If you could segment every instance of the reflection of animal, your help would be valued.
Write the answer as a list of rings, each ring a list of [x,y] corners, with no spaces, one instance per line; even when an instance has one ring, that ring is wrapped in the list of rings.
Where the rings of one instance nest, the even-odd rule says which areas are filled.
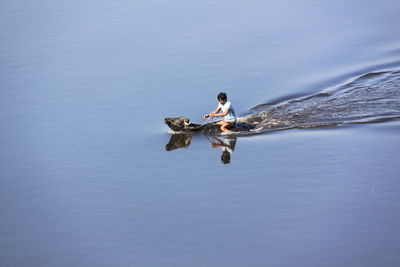
[[[166,146],[166,150],[169,151],[174,150],[180,148],[188,147],[191,143],[192,136],[187,134],[172,134],[169,142]]]

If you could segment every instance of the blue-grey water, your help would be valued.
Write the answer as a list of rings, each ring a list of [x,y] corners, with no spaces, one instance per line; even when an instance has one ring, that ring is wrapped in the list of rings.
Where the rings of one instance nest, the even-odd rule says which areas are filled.
[[[331,0],[271,1],[250,0],[246,1],[91,1],[5,1],[0,7],[0,266],[231,266],[349,266],[400,266],[400,168],[399,164],[400,138],[400,1],[335,1]],[[171,135],[163,121],[164,117],[188,116],[193,122],[203,123],[202,115],[217,107],[216,95],[221,91],[226,91],[238,115],[252,118],[258,123],[255,134],[240,136],[235,140],[198,134],[191,136]],[[220,156],[229,149],[229,164],[224,164]]]

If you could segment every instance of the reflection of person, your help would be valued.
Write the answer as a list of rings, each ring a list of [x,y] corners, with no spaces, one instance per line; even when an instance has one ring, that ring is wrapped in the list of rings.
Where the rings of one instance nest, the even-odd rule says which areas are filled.
[[[217,136],[212,136],[213,141],[209,139],[212,144],[212,147],[221,147],[223,151],[221,157],[221,161],[225,164],[231,163],[230,162],[231,154],[233,151],[235,147],[237,138],[222,138],[222,140],[216,137]]]
[[[205,114],[204,117],[205,118],[220,117],[224,117],[223,121],[218,122],[218,124],[222,126],[220,128],[222,132],[228,132],[229,130],[230,129],[234,127],[236,123],[236,117],[235,112],[231,103],[227,101],[227,94],[220,92],[217,98],[219,103],[218,106],[214,111],[209,114]],[[220,113],[218,112],[223,111]]]

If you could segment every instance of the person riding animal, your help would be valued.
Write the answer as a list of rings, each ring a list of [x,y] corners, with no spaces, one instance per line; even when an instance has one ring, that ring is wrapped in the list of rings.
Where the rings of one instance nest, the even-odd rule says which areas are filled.
[[[235,125],[237,120],[235,113],[235,112],[231,103],[227,101],[227,94],[222,92],[218,94],[217,98],[219,103],[217,108],[209,114],[204,114],[204,118],[220,117],[224,117],[222,121],[217,122],[220,126],[221,131],[225,133],[229,132],[229,129],[231,129],[236,126]]]

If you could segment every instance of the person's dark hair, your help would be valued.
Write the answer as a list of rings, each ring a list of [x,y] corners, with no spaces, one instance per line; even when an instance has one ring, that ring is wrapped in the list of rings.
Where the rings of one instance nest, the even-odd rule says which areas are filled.
[[[217,99],[220,100],[222,100],[227,101],[227,97],[226,93],[220,92],[218,95]]]
[[[226,164],[230,163],[230,157],[231,159],[230,152],[226,150],[224,151],[223,152],[221,156],[221,159],[222,163]]]

